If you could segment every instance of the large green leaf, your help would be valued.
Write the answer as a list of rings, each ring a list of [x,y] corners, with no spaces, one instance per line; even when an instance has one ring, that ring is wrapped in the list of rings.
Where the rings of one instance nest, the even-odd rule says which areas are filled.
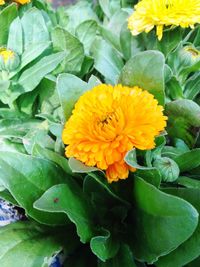
[[[60,100],[61,105],[63,110],[64,116],[66,120],[69,118],[72,112],[74,105],[79,98],[83,93],[89,89],[88,86],[88,84],[80,79],[74,75],[70,74],[62,74],[58,76],[57,83],[57,88]]]
[[[76,34],[80,41],[83,43],[85,52],[88,54],[89,54],[90,48],[96,36],[97,29],[97,25],[96,21],[92,20],[89,20],[85,21],[78,26],[76,30]]]
[[[64,29],[59,27],[56,27],[52,32],[52,38],[53,46],[55,51],[64,51],[65,53],[65,57],[57,71],[58,73],[64,72],[77,73],[81,70],[81,66],[83,62],[84,58],[84,49],[82,43],[74,36],[70,33]]]
[[[64,58],[66,53],[62,52],[58,52],[60,53],[52,54],[50,55],[45,57],[40,60],[34,65],[24,71],[20,77],[18,82],[21,87],[19,92],[19,96],[22,92],[29,92],[33,90],[47,74],[53,71]]]
[[[132,267],[136,267],[136,263],[135,265],[134,260],[132,252],[128,246],[123,244],[120,248],[118,253],[114,258],[109,260],[105,262],[101,262],[99,261],[98,267]]]
[[[145,90],[146,90],[153,94],[160,104],[164,105],[165,101],[164,84],[164,75],[165,59],[162,53],[155,51],[144,51],[146,52],[141,52],[136,55],[129,60],[124,67],[121,74],[120,81],[123,85],[132,86],[138,86]]]
[[[182,244],[175,250],[173,251],[169,254],[165,256],[160,258],[156,266],[163,267],[175,267],[173,266],[180,267],[184,266],[188,263],[196,258],[200,255],[200,224],[199,222],[198,226],[191,237]],[[189,202],[200,212],[200,190],[198,189],[186,188],[172,188],[170,189],[165,189],[165,192],[172,194],[181,198],[184,199]]]
[[[21,55],[23,50],[23,35],[21,22],[18,16],[10,25],[8,38],[7,47],[12,50]]]
[[[20,138],[26,135],[30,128],[36,128],[38,125],[40,121],[38,120],[34,120],[20,119],[10,118],[8,119],[1,119],[0,122],[0,136],[3,137],[7,138],[10,137],[16,137]]]
[[[59,154],[52,151],[44,148],[38,144],[35,144],[32,151],[32,155],[38,157],[39,157],[52,161],[58,165],[67,173],[71,175],[72,175],[72,172],[69,166],[68,161],[66,158],[60,155]]]
[[[182,154],[178,156],[174,159],[178,165],[180,169],[181,172],[183,172],[191,170],[199,166],[200,166],[200,148],[197,148]]]
[[[176,27],[176,28],[169,31],[166,31],[161,40],[157,42],[158,47],[166,56],[177,47],[180,43],[182,39],[181,29],[178,27]]]
[[[170,137],[179,138],[185,141],[188,145],[192,147],[195,143],[196,142],[196,138],[198,134],[200,126],[200,109],[199,105],[194,102],[190,100],[184,99],[179,99],[181,100],[177,100],[170,102],[166,105],[166,109],[165,111],[168,116],[168,121],[167,130]]]
[[[20,67],[21,69],[23,68],[38,57],[50,46],[50,42],[39,42],[35,44],[30,44],[28,48],[23,52],[21,59],[21,63]]]
[[[96,39],[93,44],[92,47],[92,54],[94,58],[95,62],[95,66],[96,70],[100,72],[105,78],[106,82],[114,84],[118,82],[119,76],[124,64],[121,57],[115,49],[105,41],[101,39]]]
[[[14,4],[12,4],[3,9],[0,13],[0,23],[1,27],[0,36],[0,46],[6,45],[7,44],[9,29],[11,23],[17,16],[17,6],[14,2]]]
[[[73,33],[75,33],[75,30],[78,26],[79,25],[85,21],[89,20],[93,20],[97,21],[99,20],[97,15],[93,9],[92,6],[91,1],[79,1],[74,5],[69,6],[67,9],[64,9],[64,17],[63,15],[59,23],[61,26],[67,30],[68,30]]]
[[[110,18],[114,13],[120,9],[120,1],[112,0],[99,0],[99,3],[103,11],[108,18]]]
[[[195,98],[200,92],[200,73],[198,72],[196,73],[188,79],[185,85],[185,87],[184,94],[187,99],[191,99],[191,100],[195,99]]]
[[[120,243],[115,240],[112,236],[110,232],[105,230],[103,234],[103,235],[96,236],[92,238],[90,242],[90,246],[92,251],[97,257],[103,261],[105,261],[109,259],[114,257],[117,253],[119,249],[120,245]]]
[[[95,234],[93,222],[93,213],[89,204],[83,193],[79,187],[74,183],[69,183],[64,184],[59,184],[52,187],[43,194],[40,199],[39,199],[34,203],[34,207],[41,211],[45,211],[50,212],[55,214],[59,212],[66,214],[73,223],[75,223],[80,240],[84,243],[90,240]],[[52,199],[58,200],[52,206]]]
[[[43,159],[30,156],[15,152],[1,151],[0,156],[0,179],[5,187],[7,188],[20,205],[21,207],[25,209],[27,215],[42,223],[51,225],[64,224],[68,222],[67,217],[61,214],[57,215],[52,213],[44,212],[39,211],[33,208],[33,203],[47,190],[52,186],[56,184],[61,183],[67,182],[70,178],[63,170],[56,165],[49,161]],[[51,199],[51,203],[54,204],[54,199]]]
[[[33,8],[32,8],[25,12],[25,13],[21,20],[23,30],[24,34],[24,41],[25,51],[27,48],[28,50],[30,45],[46,42],[50,41],[50,38],[48,29],[44,18],[42,13],[39,9]]]
[[[178,184],[183,186],[187,188],[193,188],[200,189],[200,181],[196,179],[194,179],[184,176],[180,176],[177,181]]]
[[[133,36],[127,26],[127,22],[125,22],[121,30],[120,35],[120,43],[124,57],[127,60],[134,56],[138,53],[142,51],[143,47],[141,42],[139,42],[140,40],[140,36]]]
[[[192,205],[184,200],[164,193],[160,191],[152,185],[147,183],[140,178],[136,177],[134,179],[134,189],[133,194],[134,206],[132,212],[132,218],[133,222],[129,224],[129,228],[132,233],[129,233],[130,244],[137,259],[151,263],[155,262],[159,257],[168,253],[173,250],[190,237],[197,226],[198,220],[198,213]]]
[[[37,267],[42,266],[47,267],[51,261],[51,259],[54,255],[58,253],[65,247],[68,254],[73,251],[77,244],[75,239],[73,239],[72,234],[69,229],[65,236],[61,231],[49,233],[44,231],[38,227],[38,225],[32,223],[29,221],[27,222],[19,222],[8,225],[0,228],[0,233],[1,237],[0,244],[0,266],[3,267],[13,266],[18,267]]]

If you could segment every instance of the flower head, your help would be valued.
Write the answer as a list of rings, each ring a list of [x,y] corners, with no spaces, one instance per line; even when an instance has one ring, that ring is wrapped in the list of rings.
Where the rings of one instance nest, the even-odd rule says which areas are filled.
[[[158,105],[157,101],[152,94],[143,90],[136,86],[131,88],[120,85],[113,86],[102,84],[95,87],[91,90],[82,95],[76,104],[73,113],[65,125],[62,137],[63,141],[66,145],[66,157],[74,157],[89,166],[96,166],[101,169],[106,171],[106,175],[109,182],[116,181],[120,179],[127,179],[130,167],[125,163],[124,158],[125,154],[131,149],[136,148],[143,150],[155,148],[154,138],[163,130],[166,125],[166,118],[163,114],[163,107]]]
[[[200,0],[141,0],[135,7],[135,11],[130,17],[128,23],[128,27],[131,31],[133,35],[137,35],[144,31],[147,33],[153,29],[155,25],[156,27],[157,35],[159,40],[161,40],[163,35],[163,30],[164,26],[180,26],[183,28],[189,27],[193,28],[196,23],[200,23]]]
[[[23,5],[30,3],[30,0],[15,0],[16,3]]]
[[[5,1],[4,0],[0,0],[0,5],[4,5],[5,3]]]
[[[0,57],[2,57],[4,62],[6,63],[9,59],[13,59],[15,55],[15,54],[12,50],[4,48],[0,48]]]

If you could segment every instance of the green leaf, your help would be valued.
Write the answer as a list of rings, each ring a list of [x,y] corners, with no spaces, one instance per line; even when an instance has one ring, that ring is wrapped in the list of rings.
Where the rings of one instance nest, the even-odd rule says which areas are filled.
[[[4,119],[0,120],[0,136],[3,137],[7,138],[10,137],[17,137],[19,138],[24,136],[30,129],[30,128],[34,128],[38,126],[39,120],[35,120],[19,119],[9,118],[11,119]]]
[[[26,150],[28,154],[32,154],[32,151],[35,144],[39,144],[45,148],[52,149],[53,151],[55,143],[53,139],[49,136],[47,127],[46,122],[42,122],[38,127],[39,128],[31,129],[23,138],[23,143]]]
[[[142,166],[137,163],[137,158],[135,149],[134,149],[130,151],[126,154],[126,155],[124,159],[127,164],[132,167],[136,169],[136,175],[139,176],[149,183],[153,184],[154,186],[159,187],[159,186],[161,182],[161,176],[158,170],[154,167],[150,167]]]
[[[171,159],[166,157],[161,157],[163,158],[158,158],[154,161],[153,166],[157,168],[159,171],[162,177],[162,180],[165,182],[173,182],[178,179],[179,175],[180,172],[179,167],[175,161]]]
[[[180,176],[177,181],[178,184],[183,186],[187,188],[191,188],[200,189],[200,181],[195,179],[190,178],[185,176]]]
[[[183,95],[183,89],[180,84],[176,77],[174,75],[167,84],[166,86],[167,88],[168,95],[174,100],[184,98]]]
[[[84,49],[82,43],[74,36],[70,33],[64,29],[59,27],[56,27],[52,32],[52,38],[53,46],[55,51],[64,51],[65,53],[65,57],[57,71],[57,73],[66,72],[74,73],[78,73],[81,69],[81,66],[83,62],[84,58]]]
[[[196,97],[200,92],[200,74],[198,71],[197,73],[190,77],[187,81],[185,85],[185,89],[184,92],[185,98],[189,99],[194,100]]]
[[[181,172],[185,172],[193,169],[199,166],[200,166],[200,148],[197,148],[182,154],[178,156],[174,159],[178,165],[180,169]]]
[[[59,95],[60,101],[63,111],[65,119],[66,120],[70,117],[75,103],[83,93],[89,89],[87,84],[76,76],[71,74],[62,74],[58,76],[57,83],[57,90]]]
[[[63,247],[67,244],[67,252],[69,253],[74,250],[74,248],[76,245],[76,240],[73,240],[71,234],[69,230],[65,237],[68,241],[68,243],[64,240],[63,233],[55,232],[50,233],[46,232],[41,229],[36,225],[29,221],[27,222],[19,222],[8,225],[0,228],[0,233],[1,237],[0,244],[0,263],[1,267],[5,267],[12,266],[20,267],[24,266],[29,267],[50,266],[47,264],[50,263],[53,256],[61,251]]]
[[[93,218],[93,213],[89,204],[82,191],[79,186],[74,183],[69,183],[64,184],[58,184],[52,187],[43,194],[40,199],[39,199],[34,203],[34,207],[41,211],[45,211],[50,212],[55,214],[59,212],[60,213],[65,213],[69,218],[77,227],[77,234],[79,235],[81,242],[85,243],[89,241],[95,233],[94,231]],[[53,204],[52,199],[58,200]]]
[[[22,69],[31,62],[37,58],[50,46],[50,42],[39,42],[35,44],[30,44],[28,48],[24,51],[21,58],[21,62],[20,69]]]
[[[146,52],[141,52],[136,55],[129,60],[124,67],[121,74],[120,81],[123,85],[132,86],[138,86],[154,95],[155,97],[162,106],[165,102],[164,83],[164,76],[165,60],[164,55],[157,51],[144,51]]]
[[[20,77],[18,82],[19,84],[22,88],[22,92],[28,92],[32,91],[48,73],[52,72],[58,65],[63,59],[65,57],[65,53],[63,52],[58,52],[60,53],[52,54],[43,58],[34,65],[31,67],[25,70]],[[19,96],[21,93],[21,92],[19,92]]]
[[[108,18],[110,18],[114,13],[120,9],[120,1],[116,0],[118,1],[114,0],[99,0],[99,3],[103,11]]]
[[[105,41],[101,39],[96,39],[93,44],[91,49],[95,62],[95,66],[96,70],[100,72],[103,76],[105,76],[106,81],[113,84],[117,83],[119,76],[124,64],[121,57],[119,55],[117,51],[113,48]]]
[[[163,34],[163,39],[162,37],[161,41],[158,41],[158,46],[159,50],[161,50],[166,56],[176,48],[180,43],[182,39],[182,35],[181,31],[179,27],[176,27],[175,29],[167,31]]]
[[[120,37],[120,43],[124,57],[127,60],[134,56],[138,53],[142,51],[143,49],[142,43],[140,41],[140,37],[138,36],[133,36],[127,26],[127,21],[123,26],[121,30]]]
[[[173,266],[180,267],[184,266],[188,263],[196,258],[200,255],[200,222],[197,227],[192,236],[179,246],[177,249],[173,251],[169,254],[165,256],[160,258],[156,266],[161,267],[175,267]],[[190,203],[200,212],[200,190],[198,189],[184,188],[168,188],[170,189],[165,189],[165,192],[172,194],[176,196],[189,202]]]
[[[117,255],[114,258],[109,260],[105,262],[101,262],[99,261],[98,267],[132,267],[136,267],[136,263],[135,265],[133,255],[130,249],[127,245],[123,244],[122,244]]]
[[[23,144],[18,142],[18,139],[15,143],[15,140],[10,140],[6,138],[5,139],[0,137],[0,151],[10,151],[15,152],[26,153],[24,148]]]
[[[92,6],[91,2],[87,1],[79,1],[74,5],[69,6],[67,9],[64,9],[64,18],[63,20],[63,16],[60,21],[60,25],[67,30],[73,33],[74,33],[76,28],[83,22],[89,20],[94,20],[98,22],[99,20],[97,15],[92,7]],[[81,9],[81,13],[80,11]],[[67,15],[67,19],[66,17]]]
[[[25,13],[21,20],[24,36],[24,43],[25,51],[27,48],[28,50],[30,45],[32,46],[35,44],[51,41],[50,40],[49,32],[42,13],[39,9],[33,8],[32,8],[25,12]]]
[[[166,110],[165,110],[167,117],[168,115],[168,120],[167,131],[170,137],[178,138],[181,139],[186,142],[186,144],[190,146],[191,147],[195,144],[199,129],[200,125],[200,109],[199,105],[194,102],[190,100],[184,99],[180,99],[182,100],[177,100],[170,102],[166,105]]]
[[[19,17],[17,17],[10,25],[8,38],[7,47],[12,50],[21,55],[23,50],[23,35],[21,22]]]
[[[5,200],[15,206],[19,206],[19,204],[17,202],[10,193],[7,189],[0,191],[0,197],[4,200]]]
[[[100,171],[101,170],[95,167],[86,166],[85,164],[80,161],[75,159],[76,158],[69,158],[69,166],[72,171],[72,172],[77,173],[87,173],[96,171]]]
[[[130,244],[135,257],[141,261],[145,261],[151,264],[156,261],[159,257],[168,253],[173,250],[190,237],[197,226],[198,220],[198,213],[192,205],[184,200],[164,193],[159,190],[150,184],[135,176],[134,180],[133,199],[134,206],[132,212],[132,223],[129,223],[129,228],[131,232],[129,234]]]
[[[18,13],[17,9],[17,5],[14,3],[10,5],[9,5],[0,12],[0,23],[1,27],[0,36],[0,46],[5,46],[7,44],[9,29],[11,22],[16,18]]]
[[[97,25],[96,21],[92,20],[88,20],[83,22],[76,28],[76,34],[79,39],[84,46],[84,49],[87,54],[89,54],[90,48],[96,36],[97,29]]]
[[[120,243],[113,239],[110,232],[106,230],[104,230],[104,234],[102,235],[93,237],[90,242],[90,246],[92,251],[100,260],[105,261],[109,259],[114,257],[117,253],[119,249],[120,245]]]
[[[101,177],[103,176],[96,173],[90,172],[92,173],[89,173],[84,182],[84,190],[88,190],[86,188],[88,185],[92,190],[92,192],[95,192],[96,190],[93,188],[97,188],[97,191],[99,191],[100,193],[101,190],[107,192],[112,198],[121,203],[125,204],[126,207],[130,207],[130,205],[127,201],[123,199],[115,192],[114,186],[114,184],[112,188],[112,184],[108,184],[106,177]]]
[[[25,209],[27,215],[40,222],[45,224],[52,225],[66,224],[68,221],[65,215],[60,214],[58,215],[46,212],[42,212],[37,210],[33,207],[33,203],[48,189],[52,186],[59,183],[63,182],[67,182],[70,178],[63,170],[56,165],[49,161],[43,159],[30,156],[19,153],[6,151],[5,153],[1,152],[0,155],[0,179],[4,185],[20,205],[21,207]],[[54,199],[51,199],[52,204],[54,204]]]
[[[72,175],[72,173],[68,163],[68,160],[60,155],[50,150],[44,148],[38,144],[35,144],[32,151],[32,155],[38,157],[45,159],[46,159],[55,163],[61,167],[65,172],[71,175]]]

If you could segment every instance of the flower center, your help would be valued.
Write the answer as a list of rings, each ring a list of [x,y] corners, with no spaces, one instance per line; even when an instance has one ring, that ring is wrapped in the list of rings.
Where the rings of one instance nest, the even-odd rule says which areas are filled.
[[[6,63],[9,59],[13,59],[15,54],[13,51],[5,48],[0,48],[0,56],[2,57],[4,62]]]
[[[115,113],[113,112],[111,112],[107,114],[106,113],[105,117],[101,118],[100,123],[104,125],[106,125],[110,123],[113,119],[114,116],[115,118]]]

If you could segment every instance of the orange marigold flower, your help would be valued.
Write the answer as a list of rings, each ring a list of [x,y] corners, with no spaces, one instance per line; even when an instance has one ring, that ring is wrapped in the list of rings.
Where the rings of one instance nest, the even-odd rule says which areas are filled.
[[[64,144],[66,144],[66,157],[74,157],[89,166],[96,166],[101,169],[106,171],[106,175],[109,182],[116,181],[127,178],[129,173],[130,167],[125,163],[124,158],[125,154],[131,149],[136,148],[143,150],[155,148],[154,138],[165,128],[167,118],[163,114],[163,107],[159,105],[157,101],[152,94],[136,86],[131,88],[120,85],[113,86],[104,84],[100,84],[82,95],[76,104],[71,116],[65,125],[62,136]]]

